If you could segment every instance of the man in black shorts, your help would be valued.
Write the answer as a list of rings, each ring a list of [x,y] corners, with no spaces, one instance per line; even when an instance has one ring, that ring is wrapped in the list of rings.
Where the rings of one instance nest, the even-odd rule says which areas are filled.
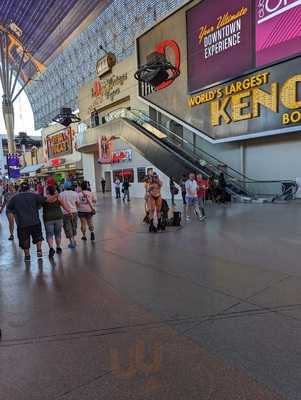
[[[16,194],[9,202],[7,206],[8,212],[12,212],[15,216],[17,227],[17,231],[19,242],[19,246],[24,250],[25,258],[25,262],[29,262],[31,258],[30,255],[30,238],[32,238],[33,244],[37,245],[37,254],[38,258],[42,258],[42,249],[41,249],[43,237],[41,223],[39,216],[39,210],[45,201],[44,197],[38,194],[29,191],[30,189],[28,182],[21,183],[20,193]]]

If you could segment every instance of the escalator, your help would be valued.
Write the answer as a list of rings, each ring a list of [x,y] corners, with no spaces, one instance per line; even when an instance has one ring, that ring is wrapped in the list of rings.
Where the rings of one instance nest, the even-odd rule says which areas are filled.
[[[183,174],[187,174],[193,171],[199,173],[208,178],[211,176],[217,179],[220,173],[223,172],[227,183],[227,190],[232,196],[249,202],[257,197],[248,188],[245,182],[249,182],[248,178],[233,169],[228,167],[226,170],[222,167],[224,163],[198,148],[187,141],[164,126],[151,119],[149,116],[138,110],[119,109],[106,115],[105,118],[106,122],[110,122],[114,120],[122,120],[124,125],[121,129],[121,137],[131,145],[154,165],[168,176],[173,176],[178,183]]]

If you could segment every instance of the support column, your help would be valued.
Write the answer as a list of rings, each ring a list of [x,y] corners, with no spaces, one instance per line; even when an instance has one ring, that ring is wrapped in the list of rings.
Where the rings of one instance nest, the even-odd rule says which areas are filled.
[[[6,95],[3,95],[2,108],[5,125],[7,133],[8,145],[8,152],[11,154],[15,153],[16,151],[15,143],[14,138],[14,111],[13,104],[9,99],[8,100]]]
[[[95,170],[94,157],[94,153],[82,153],[82,160],[84,176],[84,180],[86,180],[90,182],[90,184],[92,192],[96,193],[96,181]]]

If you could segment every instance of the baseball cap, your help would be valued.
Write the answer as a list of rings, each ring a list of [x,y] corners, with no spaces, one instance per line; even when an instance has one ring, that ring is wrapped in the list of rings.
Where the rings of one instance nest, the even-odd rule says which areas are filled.
[[[69,190],[72,189],[72,185],[71,181],[65,181],[64,184],[64,188],[65,190]]]

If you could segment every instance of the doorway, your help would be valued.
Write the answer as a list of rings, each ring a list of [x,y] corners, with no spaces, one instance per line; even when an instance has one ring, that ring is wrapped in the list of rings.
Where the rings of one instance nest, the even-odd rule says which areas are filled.
[[[105,175],[104,178],[105,176],[106,186],[106,192],[111,192],[112,190],[111,175],[111,171],[105,171]]]

